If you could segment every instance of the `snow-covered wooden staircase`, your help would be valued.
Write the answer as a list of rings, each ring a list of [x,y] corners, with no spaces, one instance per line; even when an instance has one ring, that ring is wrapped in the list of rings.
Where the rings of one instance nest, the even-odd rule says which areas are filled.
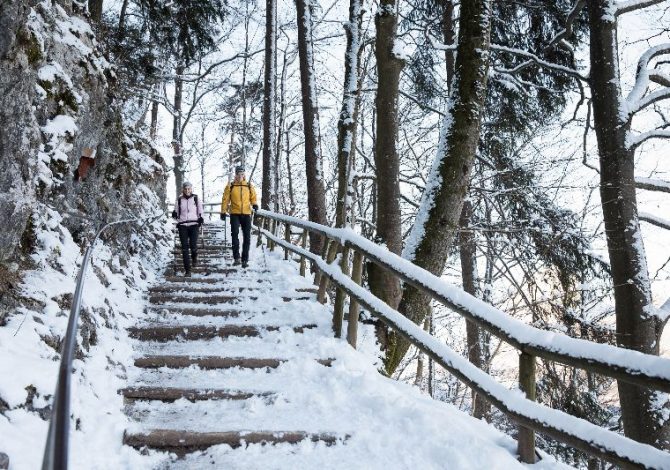
[[[215,226],[204,229],[204,248],[199,249],[199,261],[190,279],[182,276],[181,251],[175,246],[174,261],[163,282],[150,290],[145,320],[129,330],[129,336],[136,340],[135,381],[121,391],[126,401],[126,412],[136,424],[123,435],[125,444],[141,449],[157,449],[169,451],[179,456],[223,443],[233,448],[252,443],[296,443],[305,439],[333,444],[348,437],[334,432],[316,432],[295,428],[257,427],[243,419],[229,419],[236,408],[244,414],[245,404],[231,403],[248,401],[268,407],[270,413],[277,396],[270,373],[295,356],[296,350],[288,355],[277,346],[283,335],[300,335],[317,328],[317,324],[300,315],[287,315],[276,304],[314,303],[316,290],[309,286],[283,290],[273,289],[278,275],[261,266],[263,259],[255,259],[247,269],[231,266],[232,259],[222,240],[222,227]],[[314,364],[324,368],[330,366],[332,357],[313,357]],[[240,376],[245,387],[238,387]]]
[[[332,306],[319,303],[311,279],[300,276],[297,263],[285,261],[282,251],[270,252],[253,244],[249,268],[234,267],[224,244],[223,226],[208,226],[204,234],[205,248],[200,250],[201,262],[191,278],[183,278],[179,250],[163,279],[149,291],[145,313],[127,333],[136,355],[127,371],[127,385],[122,390],[128,423],[122,436],[133,468],[174,469],[226,468],[231,469],[360,468],[386,470],[393,468],[519,468],[515,442],[487,425],[425,395],[413,387],[382,376],[372,326],[360,325],[358,351],[343,339],[335,338],[332,329]]]

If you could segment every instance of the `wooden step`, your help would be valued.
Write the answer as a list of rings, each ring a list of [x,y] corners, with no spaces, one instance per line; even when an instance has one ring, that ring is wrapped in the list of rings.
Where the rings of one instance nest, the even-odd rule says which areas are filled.
[[[214,308],[191,308],[169,307],[163,307],[165,308],[149,309],[148,313],[159,315],[165,310],[169,314],[200,317],[209,316],[231,318],[239,317],[241,315],[246,312],[238,310],[226,310]]]
[[[163,278],[166,283],[192,284],[208,284],[221,283],[225,282],[225,278],[219,277],[204,277],[186,278],[181,275],[176,276],[170,275]],[[267,279],[246,279],[245,277],[244,281],[249,283],[260,284],[272,282]],[[236,271],[232,268],[229,273],[227,270],[226,274],[230,274],[230,272]]]
[[[164,342],[179,339],[189,340],[210,339],[218,337],[225,338],[233,336],[242,337],[248,336],[255,337],[259,336],[265,331],[277,331],[281,328],[277,326],[228,325],[222,326],[198,325],[190,325],[188,326],[158,326],[136,327],[128,328],[129,336],[144,341],[155,341]],[[302,333],[308,329],[316,328],[315,324],[294,327],[293,330],[297,333]]]
[[[147,448],[166,450],[181,455],[191,452],[205,449],[215,445],[226,444],[234,448],[250,444],[269,444],[288,443],[295,444],[307,439],[313,442],[323,442],[329,446],[345,440],[350,436],[340,436],[329,433],[311,433],[300,431],[238,431],[216,432],[201,432],[158,429],[142,433],[124,433],[124,444],[138,449]]]
[[[228,295],[217,295],[190,297],[187,295],[183,295],[164,293],[157,293],[155,294],[151,294],[149,299],[152,304],[160,304],[169,303],[173,304],[180,303],[187,303],[206,304],[210,305],[226,303],[233,303],[240,300],[256,301],[260,297],[254,296]],[[285,302],[308,300],[313,300],[313,297],[307,296],[294,297],[284,296],[281,299]]]
[[[250,291],[266,290],[266,289],[258,286],[244,287],[237,287],[225,286],[213,287],[205,285],[192,286],[176,285],[168,285],[165,284],[149,288],[149,293],[166,293],[178,291],[209,293],[243,292]],[[303,292],[298,290],[296,291]]]
[[[159,368],[163,367],[172,368],[185,368],[195,365],[203,369],[223,369],[239,367],[252,369],[275,368],[287,361],[286,359],[266,358],[242,358],[209,356],[199,357],[170,355],[172,356],[147,356],[136,359],[134,363],[136,367],[145,368]],[[335,359],[320,359],[316,361],[325,366],[330,366]]]
[[[156,293],[150,295],[149,299],[152,304],[171,303],[186,303],[209,304],[232,303],[241,299],[240,295],[215,295],[194,297],[186,295],[178,295],[178,293]],[[257,300],[258,297],[246,297],[245,295],[244,300]]]
[[[254,397],[271,397],[275,395],[273,392],[253,392],[233,390],[217,389],[195,389],[164,387],[157,387],[141,386],[139,387],[127,387],[118,391],[128,400],[153,400],[167,402],[171,402],[183,398],[193,402],[204,400],[245,400]]]

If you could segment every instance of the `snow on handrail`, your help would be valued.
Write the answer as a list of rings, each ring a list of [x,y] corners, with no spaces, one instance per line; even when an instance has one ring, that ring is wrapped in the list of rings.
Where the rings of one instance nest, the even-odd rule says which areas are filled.
[[[370,260],[394,273],[408,283],[419,289],[520,350],[526,353],[608,376],[645,387],[670,392],[670,359],[663,358],[613,346],[570,337],[566,335],[536,328],[510,316],[498,309],[452,285],[407,260],[368,240],[349,229],[331,228],[297,218],[259,209],[257,214],[325,235],[343,245],[362,252]]]
[[[336,263],[330,264],[311,252],[283,240],[268,231],[257,226],[257,230],[278,245],[310,260],[317,265],[318,269],[368,310],[402,335],[409,341],[440,364],[514,420],[525,427],[536,430],[600,458],[618,464],[657,469],[670,469],[670,454],[649,445],[638,442],[561,411],[550,408],[527,399],[520,391],[510,390],[433,336],[395,310],[344,274]],[[317,231],[345,243],[350,240],[347,236],[339,237],[344,233],[350,236],[355,234],[337,229],[332,229],[291,217],[283,216],[266,211],[257,211],[259,215]]]

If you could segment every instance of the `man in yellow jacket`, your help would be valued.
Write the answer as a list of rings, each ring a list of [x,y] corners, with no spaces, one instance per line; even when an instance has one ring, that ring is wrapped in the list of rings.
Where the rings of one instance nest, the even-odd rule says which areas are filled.
[[[241,262],[243,268],[247,268],[249,256],[251,221],[251,212],[258,209],[256,192],[254,186],[245,179],[245,170],[243,166],[238,166],[235,170],[235,179],[226,185],[223,195],[220,214],[221,220],[225,220],[226,216],[230,213],[230,218],[232,246],[234,261],[234,265],[240,265],[239,239],[238,235],[240,226],[242,228],[243,238],[243,242]]]

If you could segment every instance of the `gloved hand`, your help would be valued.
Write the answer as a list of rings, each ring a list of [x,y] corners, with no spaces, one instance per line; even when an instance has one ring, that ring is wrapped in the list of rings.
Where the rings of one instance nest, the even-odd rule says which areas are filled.
[[[220,219],[223,220],[225,220],[227,216],[227,214],[225,213],[221,213],[220,215]]]
[[[197,218],[198,225],[202,225],[204,222],[204,220],[202,216],[201,216]]]
[[[171,215],[173,219],[177,219],[178,217],[177,213],[176,211],[172,211],[172,214]]]
[[[257,206],[259,205],[255,204],[253,205],[252,206],[253,210],[256,211],[260,208]]]

